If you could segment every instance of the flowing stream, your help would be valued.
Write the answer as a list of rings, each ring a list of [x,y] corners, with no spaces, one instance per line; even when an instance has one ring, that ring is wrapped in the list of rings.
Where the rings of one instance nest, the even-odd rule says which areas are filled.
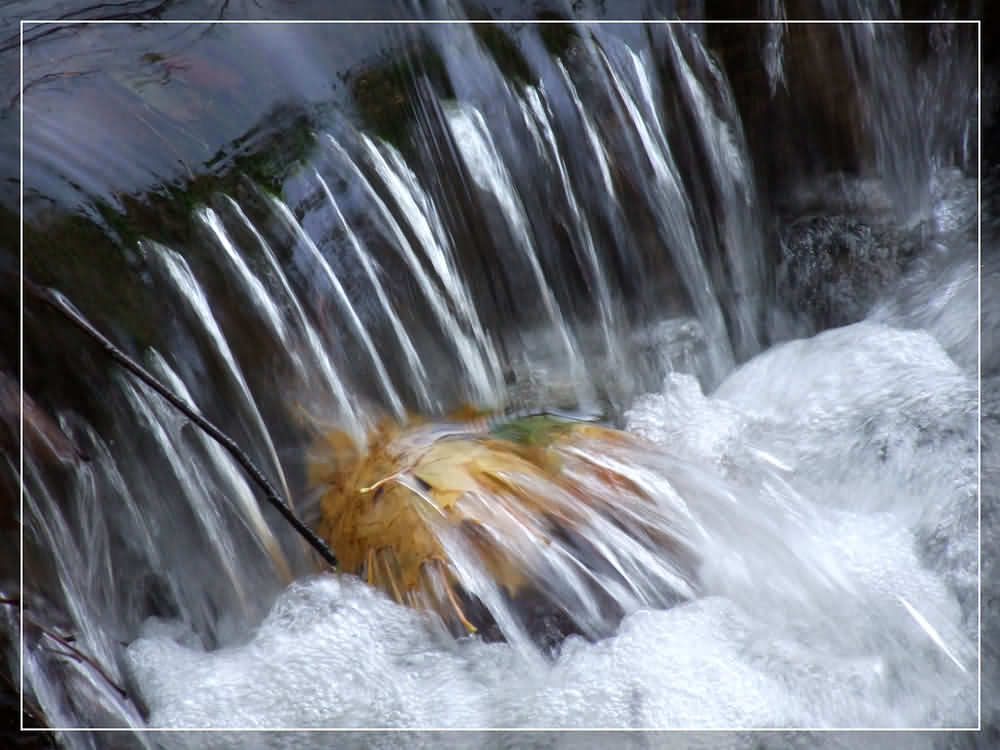
[[[323,569],[232,458],[156,393],[80,344],[79,406],[37,396],[45,417],[24,418],[24,590],[25,627],[24,694],[52,726],[116,728],[598,728],[735,729],[975,727],[979,719],[979,375],[974,36],[943,26],[919,54],[904,26],[745,26],[744,62],[760,68],[756,116],[703,25],[564,25],[556,39],[529,25],[485,27],[459,23],[391,32],[400,63],[384,76],[400,85],[377,101],[405,103],[376,122],[328,106],[300,130],[309,145],[275,190],[247,176],[189,200],[183,232],[127,234],[107,217],[130,207],[80,204],[126,250],[133,292],[103,301],[60,292],[190,405],[231,434],[303,519],[316,525],[320,502],[304,475],[316,431],[338,427],[360,441],[377,417],[442,416],[463,403],[494,409],[574,409],[645,439],[639,444],[584,442],[562,448],[572,480],[612,510],[596,515],[555,485],[517,485],[579,520],[579,540],[533,545],[545,519],[515,503],[485,498],[481,519],[573,618],[580,634],[540,645],[473,555],[446,528],[439,531],[466,587],[489,609],[505,640],[448,636],[432,616],[394,602],[352,576]],[[65,747],[176,747],[447,746],[460,736],[124,732],[61,732]],[[761,126],[761,111],[779,111],[793,125],[805,76],[822,111],[804,129],[826,118],[820,87],[837,83],[817,62],[836,50],[851,138],[789,132],[787,146]],[[171,71],[211,85],[222,75],[192,54]],[[819,14],[881,16],[889,7],[822,2]],[[263,29],[220,26],[229,45],[253,45]],[[983,389],[993,393],[997,355],[982,339]],[[614,471],[653,502],[600,483]],[[570,742],[554,735],[521,735],[524,745],[558,747]],[[719,734],[727,747],[754,747],[765,736]],[[43,161],[45,129],[26,140],[26,157]],[[32,196],[66,189],[41,169]],[[343,39],[352,27],[325,27],[310,43]],[[983,234],[983,285],[998,273]],[[114,318],[135,293],[144,318]],[[814,735],[806,745],[839,747],[834,735]],[[983,331],[998,310],[983,294]],[[48,325],[28,309],[28,336]],[[673,538],[685,562],[664,553],[664,537]],[[995,431],[983,405],[984,452]],[[481,745],[508,747],[503,735],[482,735]],[[761,10],[784,19],[782,0]],[[79,195],[101,192],[80,177]],[[853,137],[851,159],[834,154]]]

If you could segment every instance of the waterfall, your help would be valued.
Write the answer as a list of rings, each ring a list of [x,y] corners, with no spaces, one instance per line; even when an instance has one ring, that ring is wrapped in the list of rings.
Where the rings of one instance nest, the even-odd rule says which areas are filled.
[[[86,24],[32,39],[25,49],[25,276],[52,289],[197,412],[231,435],[309,527],[334,528],[330,499],[383,506],[408,493],[430,584],[392,592],[394,551],[387,541],[356,569],[325,570],[222,447],[28,295],[24,298],[23,468],[4,431],[3,488],[23,483],[23,508],[0,533],[24,526],[24,580],[0,568],[9,663],[23,665],[28,714],[53,726],[121,728],[122,747],[229,746],[238,736],[129,733],[133,729],[324,727],[934,728],[996,723],[996,711],[977,717],[979,598],[992,595],[977,545],[992,538],[993,403],[996,357],[989,339],[975,340],[975,313],[993,322],[991,236],[978,248],[976,36],[962,25],[800,24],[801,17],[899,20],[897,3],[760,0],[761,24],[506,23],[271,25]],[[65,732],[66,747],[100,747],[106,736]],[[0,429],[20,413],[0,387]],[[407,521],[375,515],[388,539]],[[27,617],[20,660],[15,604]],[[517,3],[490,12],[517,20]]]

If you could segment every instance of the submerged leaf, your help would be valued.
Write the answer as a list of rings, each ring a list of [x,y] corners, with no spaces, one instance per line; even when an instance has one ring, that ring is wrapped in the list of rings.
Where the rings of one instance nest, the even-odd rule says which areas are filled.
[[[437,612],[455,634],[491,627],[494,619],[480,599],[491,585],[504,602],[531,602],[532,611],[560,611],[571,620],[579,619],[570,604],[588,587],[591,598],[607,597],[610,590],[640,589],[626,569],[636,567],[634,561],[587,539],[599,528],[612,535],[626,534],[675,558],[681,579],[693,580],[693,555],[680,540],[664,537],[654,502],[634,481],[602,463],[576,454],[582,445],[589,451],[633,446],[638,450],[650,449],[640,438],[608,427],[547,415],[535,415],[508,420],[484,431],[482,422],[415,422],[404,426],[387,419],[374,425],[363,451],[346,433],[335,430],[319,436],[309,470],[310,483],[322,489],[320,533],[338,554],[342,571],[357,575],[400,603]],[[564,582],[555,579],[552,573],[568,560],[576,566]],[[682,581],[664,602],[691,594]],[[619,605],[612,600],[598,618],[613,619]]]

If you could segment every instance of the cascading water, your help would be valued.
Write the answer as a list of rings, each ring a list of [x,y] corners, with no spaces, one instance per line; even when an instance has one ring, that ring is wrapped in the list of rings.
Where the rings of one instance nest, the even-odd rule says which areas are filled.
[[[379,416],[429,415],[451,430],[446,415],[457,406],[576,409],[644,438],[642,443],[582,441],[559,447],[568,479],[608,512],[582,506],[573,491],[518,476],[484,502],[477,519],[575,621],[578,634],[541,646],[470,547],[447,526],[434,527],[467,589],[489,610],[505,642],[449,637],[427,613],[401,605],[352,576],[321,569],[225,452],[155,394],[84,347],[63,404],[26,365],[24,590],[5,577],[3,596],[25,604],[24,685],[29,707],[53,726],[106,728],[529,727],[755,728],[976,726],[978,718],[978,443],[975,239],[974,59],[959,28],[937,31],[921,61],[895,27],[811,27],[775,24],[745,36],[763,80],[761,110],[787,108],[809,74],[788,64],[835,48],[858,89],[860,175],[819,174],[798,163],[775,181],[758,151],[763,135],[705,29],[696,25],[511,27],[456,24],[398,30],[395,62],[354,76],[357,103],[370,86],[388,112],[320,105],[296,137],[308,142],[276,185],[251,176],[211,184],[182,216],[130,230],[134,200],[91,202],[107,172],[65,165],[84,208],[121,250],[130,291],[109,304],[56,273],[55,286],[193,407],[231,434],[311,525],[321,510],[305,473],[315,435],[336,426],[360,444]],[[63,733],[65,746],[223,747],[328,745],[327,735],[179,733]],[[523,497],[546,496],[552,513],[578,519],[577,536],[536,544],[552,527]],[[227,69],[193,54],[164,70],[215,86]],[[196,104],[160,100],[144,89],[147,104],[180,119]],[[26,336],[58,324],[28,302]],[[25,154],[44,164],[45,129],[26,135]],[[886,9],[829,3],[827,14],[877,16]],[[995,355],[983,340],[983,389],[994,388]],[[42,169],[29,185],[42,197],[60,181]],[[415,746],[448,744],[450,736],[406,735]],[[325,40],[338,40],[352,27],[327,27]],[[783,3],[767,2],[767,15],[785,19]],[[25,119],[43,116],[25,93]],[[753,746],[754,736],[731,736],[732,747]],[[663,539],[672,539],[684,555],[665,555]],[[561,747],[556,735],[523,739]],[[248,43],[234,25],[230,44]]]

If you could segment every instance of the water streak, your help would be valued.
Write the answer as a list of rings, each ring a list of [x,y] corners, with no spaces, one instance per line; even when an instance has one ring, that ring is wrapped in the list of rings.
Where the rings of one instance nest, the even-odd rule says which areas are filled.
[[[431,27],[409,60],[405,134],[391,144],[344,123],[357,113],[319,109],[315,149],[298,155],[280,199],[259,191],[241,204],[224,194],[194,212],[186,257],[149,239],[124,250],[143,304],[164,291],[140,274],[166,277],[196,344],[172,335],[174,321],[148,313],[155,344],[141,347],[151,369],[192,407],[212,411],[295,490],[310,524],[320,512],[298,469],[321,429],[344,429],[362,447],[382,408],[403,421],[405,396],[434,416],[462,401],[496,407],[537,386],[545,404],[566,380],[583,406],[613,391],[610,418],[646,443],[575,439],[557,450],[543,477],[506,470],[463,495],[469,517],[543,600],[582,633],[545,647],[532,611],[493,576],[492,561],[434,505],[442,493],[400,475],[466,594],[478,597],[507,643],[441,637],[440,623],[341,572],[317,574],[288,528],[271,519],[232,460],[150,390],[123,377],[79,378],[86,408],[54,406],[54,419],[88,458],[56,466],[25,453],[25,528],[40,569],[21,596],[51,603],[79,646],[136,694],[125,698],[86,664],[52,653],[44,636],[27,644],[25,687],[50,721],[59,724],[314,726],[932,726],[976,720],[977,512],[975,253],[974,133],[978,100],[963,78],[976,66],[958,31],[943,25],[917,54],[903,29],[860,25],[831,30],[860,104],[856,133],[899,223],[930,217],[936,260],[897,288],[870,320],[767,349],[762,323],[768,314],[768,230],[786,219],[771,208],[790,196],[758,194],[748,136],[724,64],[701,27],[574,25],[561,51],[550,54],[542,28]],[[816,41],[786,29],[784,0],[758,0],[761,13],[779,21],[748,34],[764,74],[748,93],[780,115],[797,89],[799,47]],[[87,192],[114,181],[101,160],[59,153],[63,175]],[[822,0],[828,15],[897,16],[899,4]],[[281,390],[250,389],[256,343],[266,343]],[[169,746],[233,745],[244,737],[158,734]],[[226,292],[214,300],[193,261],[204,257],[222,273]],[[484,433],[461,421],[431,427],[448,439],[493,440]],[[495,41],[534,68],[509,76]],[[815,210],[840,211],[844,202],[819,190]],[[96,747],[101,739],[78,733],[60,738],[72,747]],[[132,329],[108,306],[94,319]],[[298,210],[339,239],[326,245]],[[447,580],[436,578],[427,596],[447,597]],[[350,448],[330,443],[331,462],[352,456]],[[25,145],[26,160],[45,161],[36,143]],[[940,180],[953,181],[952,199],[934,192]],[[325,743],[323,735],[302,735],[289,743]],[[317,320],[329,299],[336,321]],[[509,300],[489,276],[504,274]],[[347,180],[346,198],[331,175]]]
[[[314,175],[336,216],[346,236],[348,244],[361,264],[378,298],[381,309],[388,319],[399,344],[412,371],[411,383],[416,390],[421,407],[428,410],[433,409],[434,403],[427,389],[427,373],[413,343],[387,297],[383,286],[379,279],[372,259],[348,224],[327,184],[318,171],[314,170]]]
[[[225,497],[235,504],[239,511],[238,518],[245,523],[254,540],[259,542],[286,581],[292,578],[291,569],[272,530],[264,518],[255,495],[241,469],[232,457],[211,437],[199,430],[196,434],[207,455],[209,465],[215,469],[217,480],[221,480],[221,488]],[[185,384],[158,352],[152,350],[149,354],[152,364],[151,371],[194,412],[201,413]]]
[[[279,480],[287,502],[291,503],[291,494],[277,452],[254,397],[225,338],[212,313],[210,304],[184,258],[172,250],[154,241],[147,245],[162,261],[176,289],[186,301],[226,367],[227,371],[240,390],[243,408],[248,412],[257,430],[257,437],[261,440]]]
[[[359,439],[363,435],[359,416],[343,381],[338,375],[314,327],[309,321],[296,293],[292,288],[278,260],[270,246],[237,203],[226,195],[225,200],[245,228],[252,233],[268,263],[271,273],[278,282],[283,298],[288,303],[310,359],[309,365],[300,365],[300,374],[308,379],[316,369],[323,377],[323,392],[331,394],[339,407],[339,416],[345,429]],[[294,349],[289,352],[291,357],[298,358],[298,352]]]
[[[258,307],[263,314],[263,318],[277,342],[287,346],[285,327],[280,313],[270,296],[265,290],[261,282],[254,275],[243,258],[234,246],[217,213],[212,208],[203,208],[195,213],[202,223],[209,228],[215,238],[223,249],[230,268],[244,288],[246,297],[251,304]]]
[[[606,354],[611,361],[619,361],[621,357],[620,347],[616,343],[616,323],[614,319],[614,307],[607,281],[607,276],[599,258],[587,218],[580,206],[570,181],[568,170],[558,145],[552,128],[551,117],[541,91],[529,86],[524,93],[528,111],[524,112],[525,121],[530,125],[533,119],[540,132],[542,142],[556,166],[561,189],[570,211],[569,222],[571,231],[576,235],[573,247],[583,265],[587,270],[587,280],[590,292],[596,300]]]
[[[380,356],[367,330],[359,317],[341,283],[328,262],[285,204],[272,196],[271,205],[285,224],[295,235],[307,253],[310,260],[319,269],[334,291],[336,300],[347,320],[369,357],[376,371],[379,386],[389,403],[391,410],[401,419],[405,414],[405,409]]]
[[[681,186],[681,181],[654,102],[653,85],[647,65],[632,49],[625,48],[622,52],[628,62],[638,88],[638,99],[632,93],[603,48],[597,51],[626,117],[638,139],[637,145],[648,167],[652,207],[658,219],[656,228],[676,262],[697,314],[709,337],[710,343],[709,355],[712,381],[717,382],[732,368],[734,361],[724,317],[695,231],[690,203]]]
[[[465,370],[473,390],[470,396],[472,400],[487,404],[498,404],[502,375],[498,355],[483,327],[466,285],[458,271],[446,234],[434,205],[396,150],[388,148],[389,160],[367,135],[362,135],[362,143],[377,174],[402,212],[447,294],[450,305],[443,299],[427,276],[406,238],[382,201],[375,196],[375,204],[386,221],[404,259],[439,320],[442,329],[454,343],[459,363]]]
[[[733,346],[744,360],[760,351],[762,342],[759,330],[762,315],[764,280],[763,265],[763,240],[749,155],[738,111],[725,77],[694,34],[685,35],[693,56],[690,65],[677,38],[683,31],[671,27],[668,31],[669,48],[673,64],[680,74],[683,93],[698,122],[698,131],[705,146],[713,180],[721,197],[721,243],[734,295],[731,304]],[[704,71],[705,83],[700,82],[693,67]],[[712,99],[720,103],[717,111]]]
[[[526,212],[513,184],[510,175],[494,145],[491,133],[481,113],[470,106],[459,106],[448,111],[448,123],[456,144],[471,175],[478,187],[496,198],[521,256],[528,264],[534,289],[521,291],[525,294],[538,293],[552,329],[560,342],[566,357],[565,363],[571,373],[572,382],[579,388],[580,401],[585,403],[593,398],[586,390],[587,379],[585,367],[572,333],[547,280],[534,248]]]

